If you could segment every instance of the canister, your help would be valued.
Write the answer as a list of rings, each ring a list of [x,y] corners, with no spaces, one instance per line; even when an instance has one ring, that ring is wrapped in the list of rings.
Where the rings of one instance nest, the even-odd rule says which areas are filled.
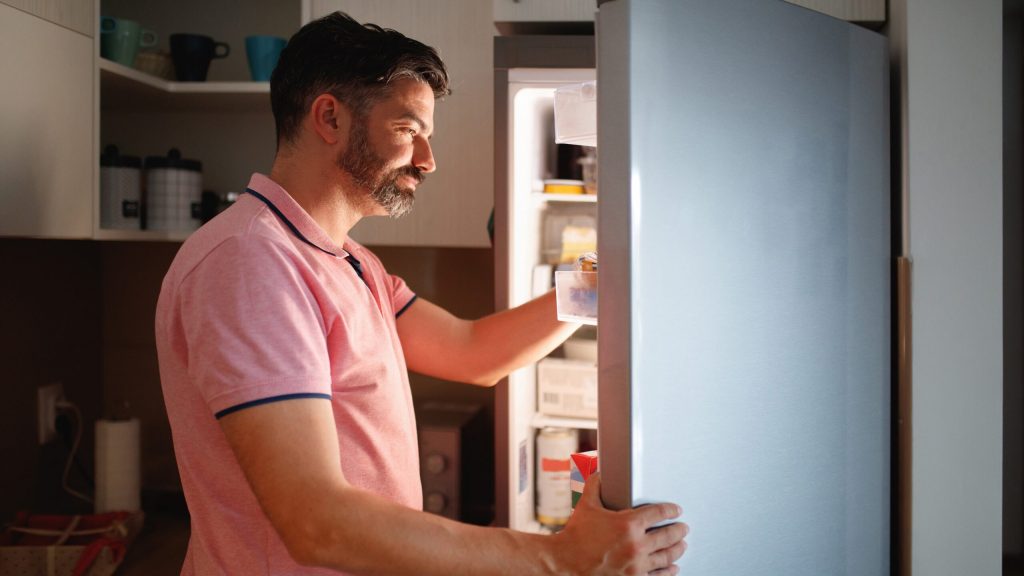
[[[577,432],[573,428],[545,427],[537,435],[536,448],[537,462],[536,485],[536,518],[542,526],[557,530],[567,523],[572,511],[572,502],[570,484],[570,457],[578,448]]]
[[[100,191],[101,195],[100,224],[103,229],[139,229],[141,220],[142,161],[138,156],[120,155],[117,146],[108,144],[100,158]]]
[[[146,210],[145,227],[152,230],[181,231],[196,230],[201,223],[202,168],[201,161],[182,158],[179,150],[173,147],[166,156],[148,156],[145,160],[146,180],[145,203]]]

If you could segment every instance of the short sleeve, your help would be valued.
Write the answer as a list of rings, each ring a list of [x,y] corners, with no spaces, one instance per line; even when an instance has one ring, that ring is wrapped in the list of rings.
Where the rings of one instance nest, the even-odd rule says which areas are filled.
[[[396,319],[411,306],[418,296],[412,291],[401,277],[389,274],[387,277],[390,284],[390,292],[392,304]]]
[[[315,297],[304,277],[304,268],[297,254],[267,238],[251,235],[228,239],[213,250],[181,283],[179,308],[188,351],[188,376],[217,417],[257,404],[298,397],[330,397],[331,381],[323,318]]]

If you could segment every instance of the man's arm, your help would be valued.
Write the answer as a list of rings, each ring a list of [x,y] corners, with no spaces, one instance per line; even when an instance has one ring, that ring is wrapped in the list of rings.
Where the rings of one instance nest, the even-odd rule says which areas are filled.
[[[555,291],[550,292],[515,308],[495,313],[475,321],[459,319],[445,310],[421,298],[417,299],[396,321],[408,368],[416,372],[449,380],[486,386],[490,386],[515,369],[543,358],[558,346],[578,328],[579,324],[558,321],[556,316]]]
[[[322,399],[294,399],[251,407],[228,415],[219,422],[261,506],[293,558],[301,564],[329,567],[357,574],[414,574],[448,576],[452,574],[508,575],[559,574],[675,574],[678,570],[672,564],[684,551],[685,524],[676,524],[647,533],[648,527],[681,513],[673,504],[650,505],[636,510],[612,512],[600,506],[598,480],[590,482],[569,526],[557,536],[541,536],[502,529],[470,526],[404,507],[349,485],[341,470],[337,437],[330,402]]]

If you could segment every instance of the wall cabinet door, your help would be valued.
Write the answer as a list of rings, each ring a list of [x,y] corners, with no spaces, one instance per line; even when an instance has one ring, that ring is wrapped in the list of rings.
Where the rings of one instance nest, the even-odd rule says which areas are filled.
[[[581,21],[593,21],[597,6],[597,0],[493,0],[493,16],[495,22],[541,22],[560,21],[564,22]]]
[[[0,3],[6,4],[91,37],[93,37],[97,26],[95,4],[90,0],[0,0]]]
[[[0,5],[0,64],[5,80],[0,95],[0,235],[69,238],[92,237],[93,203],[97,159],[94,140],[95,94],[95,51],[93,39],[7,5]]]
[[[490,3],[477,0],[438,0],[427,2],[412,0],[312,0],[308,14],[316,18],[336,10],[344,11],[360,22],[369,22],[397,30],[438,50],[449,69],[453,94],[436,104],[432,146],[438,169],[418,187],[416,204],[412,212],[401,219],[367,218],[353,229],[352,236],[360,242],[373,245],[408,245],[466,247],[489,247],[486,224],[493,205],[493,23]]]
[[[805,7],[841,19],[853,22],[870,23],[881,23],[886,21],[886,0],[785,0],[791,3]]]
[[[597,0],[493,0],[494,22],[562,22],[593,21],[597,5]],[[886,0],[786,0],[786,1],[848,21],[869,23],[874,22],[884,22],[886,17]]]

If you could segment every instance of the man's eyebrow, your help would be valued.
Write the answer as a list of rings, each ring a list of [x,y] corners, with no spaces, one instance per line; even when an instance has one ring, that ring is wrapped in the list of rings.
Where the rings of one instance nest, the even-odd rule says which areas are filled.
[[[426,131],[427,126],[424,120],[415,114],[410,112],[407,112],[401,115],[400,119],[410,120],[416,123],[421,131]]]

